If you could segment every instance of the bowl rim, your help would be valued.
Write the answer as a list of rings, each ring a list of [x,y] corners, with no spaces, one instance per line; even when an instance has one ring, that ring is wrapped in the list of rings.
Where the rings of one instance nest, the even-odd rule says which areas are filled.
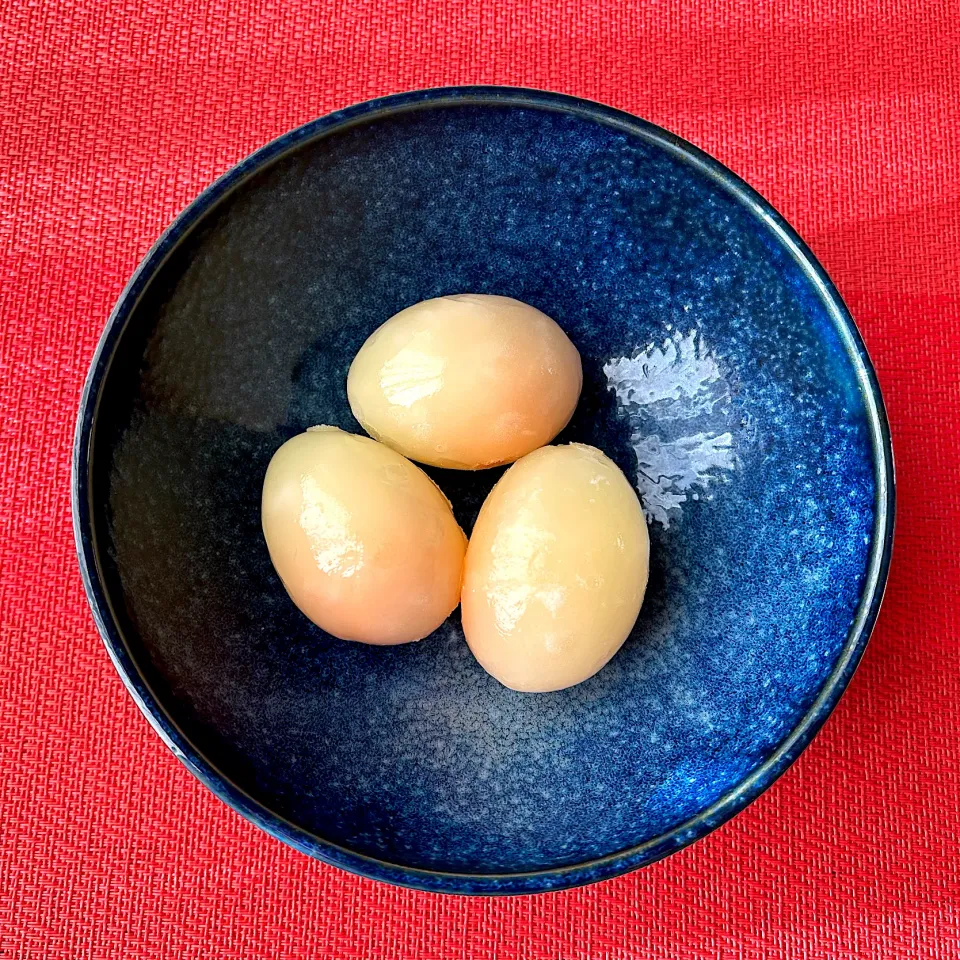
[[[315,858],[365,877],[425,891],[487,895],[535,893],[569,888],[613,877],[652,863],[704,837],[746,807],[783,774],[816,735],[836,705],[856,669],[875,624],[890,569],[895,515],[895,477],[890,428],[875,371],[853,318],[819,261],[785,219],[755,190],[720,162],[668,130],[617,109],[576,96],[522,87],[471,85],[430,88],[376,98],[324,115],[274,139],[227,170],[176,216],[138,265],[113,308],[97,346],[81,397],[72,457],[71,500],[74,536],[85,591],[98,631],[127,690],[166,745],[204,785],[236,811],[274,837]],[[186,738],[140,673],[126,643],[104,586],[93,519],[91,476],[93,445],[102,390],[118,344],[147,286],[171,253],[213,208],[256,173],[306,143],[364,122],[411,111],[459,105],[520,107],[575,115],[650,141],[699,169],[750,210],[770,231],[819,292],[854,367],[869,420],[876,489],[875,516],[869,560],[861,599],[840,655],[813,703],[797,724],[760,765],[703,811],[640,845],[575,864],[514,873],[482,874],[429,870],[381,860],[327,841],[283,818],[238,787]]]

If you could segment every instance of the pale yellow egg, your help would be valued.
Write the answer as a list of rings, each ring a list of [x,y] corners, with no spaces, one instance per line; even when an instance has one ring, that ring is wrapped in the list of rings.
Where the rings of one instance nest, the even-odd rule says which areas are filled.
[[[511,462],[552,440],[572,417],[582,387],[580,354],[560,327],[550,318],[532,306],[507,297],[466,294],[427,300],[401,311],[378,328],[361,347],[348,372],[347,391],[353,414],[368,433],[412,459],[442,467],[471,470]]]
[[[645,593],[649,566],[649,540],[647,527],[637,495],[616,464],[596,448],[581,444],[544,447],[522,458],[505,473],[484,502],[467,548],[462,597],[462,622],[467,642],[480,664],[504,685],[520,691],[554,691],[577,684],[599,671],[621,647],[635,624]]]
[[[262,488],[262,526],[271,559],[292,600],[309,619],[336,637],[373,644],[396,644],[422,639],[438,627],[458,604],[466,540],[445,497],[425,472],[386,445],[330,427],[315,427],[283,444],[271,459]]]

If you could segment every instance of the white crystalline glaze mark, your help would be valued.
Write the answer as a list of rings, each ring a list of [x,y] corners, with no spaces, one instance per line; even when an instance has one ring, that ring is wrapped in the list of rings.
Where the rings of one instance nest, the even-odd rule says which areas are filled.
[[[493,608],[495,620],[498,628],[504,634],[509,633],[520,620],[526,611],[529,600],[534,588],[528,585],[518,584],[491,584],[487,590],[487,596]]]
[[[313,477],[307,475],[300,478],[302,499],[299,523],[309,541],[312,555],[319,569],[324,572],[346,577],[352,576],[363,567],[363,545],[351,534],[349,512],[316,483]]]
[[[708,499],[710,487],[737,469],[733,428],[736,419],[731,412],[732,391],[717,361],[695,329],[685,335],[677,332],[660,346],[651,345],[633,357],[614,358],[604,365],[608,388],[614,391],[621,408],[626,412],[633,430],[631,440],[637,460],[637,485],[647,519],[667,527],[682,515],[682,505],[692,499]]]
[[[504,633],[510,632],[522,618],[531,599],[535,597],[544,601],[540,594],[544,589],[536,586],[543,569],[543,552],[556,537],[527,521],[521,515],[516,523],[500,529],[491,546],[492,559],[486,592],[487,600],[492,609],[498,629]],[[558,603],[563,601],[550,595],[546,603],[553,599]]]
[[[419,337],[414,337],[410,344],[402,349],[382,366],[379,376],[380,385],[384,395],[391,404],[404,407],[409,407],[419,400],[425,399],[435,394],[442,388],[445,363],[443,358],[424,349],[417,348],[415,342]]]
[[[536,596],[539,601],[553,616],[557,615],[561,608],[566,595],[566,591],[564,587],[560,585],[546,585],[537,589]]]

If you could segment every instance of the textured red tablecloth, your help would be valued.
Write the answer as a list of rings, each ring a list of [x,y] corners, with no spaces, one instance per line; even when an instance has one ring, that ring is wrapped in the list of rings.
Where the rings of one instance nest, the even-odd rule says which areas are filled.
[[[0,4],[0,779],[0,956],[30,958],[521,958],[525,960],[716,957],[957,958],[960,954],[960,146],[960,1],[651,2],[580,0],[250,2],[7,0]],[[834,716],[798,764],[754,806],[712,836],[653,868],[582,890],[520,899],[472,900],[414,893],[364,881],[308,859],[259,832],[201,787],[162,745],[122,688],[88,615],[75,560],[68,501],[70,447],[81,384],[107,314],[134,266],[176,212],[237,159],[290,127],[353,101],[415,87],[468,82],[508,83],[548,88],[597,99],[663,124],[717,156],[768,196],[808,240],[849,302],[876,363],[892,420],[899,484],[898,542],[885,606],[864,663]]]

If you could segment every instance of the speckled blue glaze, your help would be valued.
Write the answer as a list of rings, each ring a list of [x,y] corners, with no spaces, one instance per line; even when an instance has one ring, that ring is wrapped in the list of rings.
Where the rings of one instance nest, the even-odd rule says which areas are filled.
[[[885,582],[893,522],[893,483],[889,436],[877,385],[861,340],[829,280],[782,218],[728,170],[659,128],[595,104],[551,94],[503,88],[460,88],[412,93],[363,104],[299,128],[239,164],[182,213],[141,265],[114,311],[95,359],[82,404],[74,463],[75,529],[88,595],[107,648],[135,699],[176,754],[220,797],[266,830],[309,854],[371,877],[431,890],[465,893],[533,892],[595,881],[653,861],[707,833],[762,792],[804,748],[837,701],[865,646]],[[605,670],[577,688],[543,696],[515,693],[486,675],[467,651],[457,615],[419,644],[375,649],[331,639],[297,613],[271,567],[259,525],[259,490],[268,459],[284,439],[318,422],[358,431],[346,401],[345,375],[356,349],[383,319],[424,298],[465,291],[504,294],[531,303],[558,320],[582,353],[585,383],[579,410],[561,438],[599,445],[636,481],[651,515],[652,569],[647,599],[632,637]],[[431,469],[467,531],[500,470],[471,474]],[[638,377],[618,393],[612,369]],[[668,456],[691,467],[657,467]]]

